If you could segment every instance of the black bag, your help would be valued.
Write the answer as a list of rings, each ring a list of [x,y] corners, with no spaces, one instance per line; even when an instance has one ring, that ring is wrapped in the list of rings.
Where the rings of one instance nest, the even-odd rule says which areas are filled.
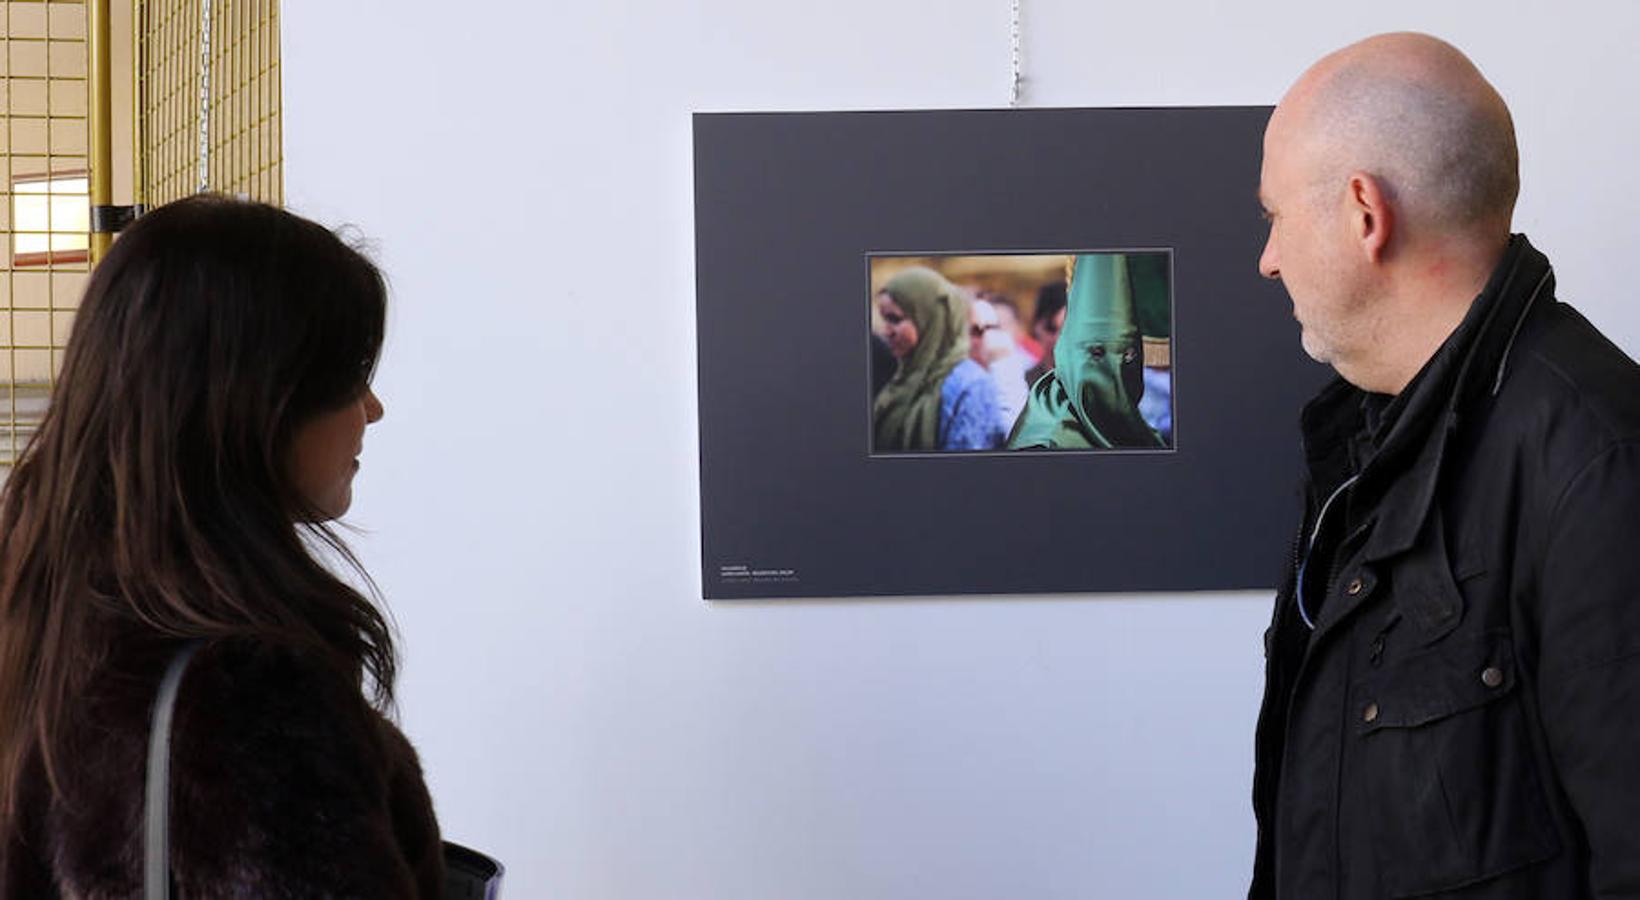
[[[498,861],[469,848],[449,842],[443,842],[443,852],[446,869],[444,900],[497,900],[504,869]]]
[[[172,658],[161,681],[152,716],[145,788],[145,835],[144,900],[171,900],[168,830],[169,818],[169,763],[171,728],[177,694],[188,664],[203,642],[195,639],[182,646]],[[468,848],[445,841],[443,847],[446,869],[445,900],[496,900],[504,870],[499,862]]]

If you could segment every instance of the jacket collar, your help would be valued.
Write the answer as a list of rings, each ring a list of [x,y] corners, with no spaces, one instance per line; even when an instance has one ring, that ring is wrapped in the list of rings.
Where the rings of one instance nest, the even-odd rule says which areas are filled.
[[[1372,562],[1400,554],[1411,548],[1428,516],[1448,442],[1465,416],[1478,411],[1502,388],[1514,343],[1529,313],[1553,293],[1553,273],[1547,258],[1518,233],[1511,240],[1488,282],[1457,329],[1416,378],[1411,392],[1354,489],[1359,497],[1379,496],[1374,527],[1365,550],[1365,559]],[[1362,392],[1338,378],[1307,406],[1302,420],[1312,470],[1323,447],[1360,428]]]

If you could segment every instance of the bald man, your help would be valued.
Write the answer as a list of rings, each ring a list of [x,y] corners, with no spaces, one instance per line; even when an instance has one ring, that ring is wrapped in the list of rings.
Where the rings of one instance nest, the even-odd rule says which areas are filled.
[[[1267,684],[1257,735],[1254,804],[1260,831],[1251,897],[1296,900],[1396,897],[1540,898],[1640,897],[1640,367],[1555,295],[1550,262],[1510,227],[1519,169],[1511,116],[1499,95],[1460,51],[1427,35],[1382,35],[1337,51],[1306,71],[1282,100],[1267,125],[1259,194],[1271,227],[1259,269],[1285,285],[1309,355],[1334,367],[1339,377],[1302,412],[1308,503],[1266,640]]]

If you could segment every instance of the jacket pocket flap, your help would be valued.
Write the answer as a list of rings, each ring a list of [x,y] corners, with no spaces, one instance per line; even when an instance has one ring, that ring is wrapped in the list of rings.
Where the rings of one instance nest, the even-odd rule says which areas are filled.
[[[1489,633],[1473,638],[1452,638],[1424,651],[1391,664],[1356,683],[1351,692],[1358,733],[1364,734],[1387,728],[1415,728],[1491,702],[1511,693],[1517,678],[1512,646],[1508,633]]]

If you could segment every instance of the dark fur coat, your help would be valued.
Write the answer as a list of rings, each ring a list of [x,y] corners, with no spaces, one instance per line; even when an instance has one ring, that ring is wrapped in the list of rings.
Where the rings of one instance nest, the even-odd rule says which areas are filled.
[[[225,898],[438,898],[442,891],[443,871],[438,828],[414,751],[397,728],[370,707],[350,680],[294,652],[238,642],[208,644],[195,657],[181,686],[174,723],[171,786],[171,850],[177,897],[186,900]],[[60,763],[60,792],[54,799],[37,758],[30,764],[22,823],[0,846],[0,898],[7,900],[106,900],[141,897],[143,842],[141,822],[147,738],[153,697],[171,647],[129,653],[98,677]]]

